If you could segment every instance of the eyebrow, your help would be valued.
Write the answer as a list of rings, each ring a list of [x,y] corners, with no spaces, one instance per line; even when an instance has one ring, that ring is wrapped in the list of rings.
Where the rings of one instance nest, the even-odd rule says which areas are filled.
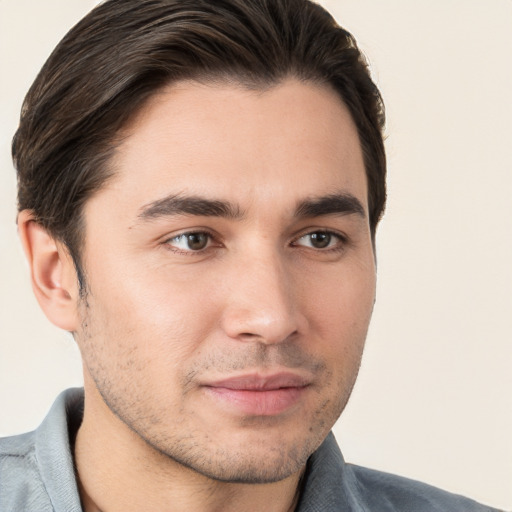
[[[244,213],[238,205],[225,201],[206,198],[199,196],[170,195],[145,205],[141,209],[138,218],[142,220],[152,220],[162,217],[181,215],[186,215],[228,218],[234,220],[239,220],[244,217]],[[293,217],[300,218],[309,218],[330,215],[348,215],[355,214],[364,218],[366,216],[364,208],[360,201],[353,194],[343,192],[325,196],[309,198],[299,202],[296,207]]]
[[[296,217],[301,218],[318,217],[328,215],[349,215],[354,214],[364,218],[366,217],[365,209],[359,200],[352,194],[343,192],[320,197],[308,199],[300,202],[297,206],[295,213]]]
[[[170,195],[143,206],[138,216],[140,220],[151,220],[161,217],[179,215],[187,215],[217,217],[222,217],[236,220],[242,218],[243,214],[238,206],[226,201],[218,200],[213,200],[197,196]]]

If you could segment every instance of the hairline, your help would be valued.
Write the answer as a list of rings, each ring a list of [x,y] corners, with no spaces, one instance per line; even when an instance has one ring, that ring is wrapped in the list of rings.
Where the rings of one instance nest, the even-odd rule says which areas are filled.
[[[85,298],[87,294],[87,280],[82,255],[86,240],[86,223],[84,214],[86,206],[94,196],[105,188],[109,182],[115,178],[119,171],[114,164],[114,157],[117,150],[130,135],[138,117],[143,114],[149,103],[159,95],[164,94],[183,84],[198,84],[208,87],[215,87],[228,86],[248,91],[263,93],[282,84],[288,80],[295,80],[302,84],[309,84],[333,92],[337,98],[347,110],[351,120],[354,124],[363,160],[365,175],[367,200],[370,200],[370,191],[368,179],[368,171],[365,155],[365,150],[354,115],[342,94],[329,79],[312,74],[306,74],[291,66],[280,75],[266,76],[259,74],[253,74],[236,69],[216,70],[193,69],[181,76],[168,78],[166,82],[156,87],[146,95],[140,95],[141,102],[134,108],[117,128],[109,139],[105,141],[106,150],[103,158],[97,167],[97,175],[102,177],[101,183],[85,200],[76,214],[73,240],[54,234],[67,248],[74,264],[79,285],[80,297]],[[372,243],[375,253],[375,234],[378,222],[373,227],[369,216]]]

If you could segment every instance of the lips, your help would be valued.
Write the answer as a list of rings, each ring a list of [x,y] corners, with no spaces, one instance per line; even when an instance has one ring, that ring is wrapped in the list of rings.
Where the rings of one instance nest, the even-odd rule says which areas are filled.
[[[285,372],[265,376],[259,375],[243,375],[217,381],[204,385],[205,392],[221,406],[239,414],[258,416],[271,416],[281,414],[297,405],[310,385],[312,379],[293,373]]]

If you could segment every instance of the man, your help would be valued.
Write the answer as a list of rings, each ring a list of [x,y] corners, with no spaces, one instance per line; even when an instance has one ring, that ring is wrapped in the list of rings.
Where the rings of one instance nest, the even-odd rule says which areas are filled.
[[[358,370],[375,296],[375,231],[385,203],[385,160],[382,139],[383,105],[353,38],[316,5],[303,0],[226,0],[218,3],[195,0],[111,0],[96,8],[66,36],[49,59],[28,94],[12,149],[19,176],[19,233],[29,261],[34,291],[43,311],[54,324],[73,333],[83,358],[85,391],[69,391],[59,397],[43,424],[34,432],[2,441],[0,496],[2,510],[124,511],[135,510],[300,510],[492,510],[474,502],[416,482],[345,464],[330,431],[348,400]]]

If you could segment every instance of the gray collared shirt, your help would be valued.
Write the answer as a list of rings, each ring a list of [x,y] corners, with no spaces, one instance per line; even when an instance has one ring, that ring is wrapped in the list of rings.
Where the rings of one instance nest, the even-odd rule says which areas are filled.
[[[42,424],[33,432],[0,440],[0,512],[82,512],[73,463],[71,442],[81,421],[83,410],[83,389],[70,389],[59,395]],[[345,463],[333,435],[329,434],[321,446],[309,459],[297,512],[492,512],[497,510],[479,504],[464,497],[452,494],[419,482]]]

